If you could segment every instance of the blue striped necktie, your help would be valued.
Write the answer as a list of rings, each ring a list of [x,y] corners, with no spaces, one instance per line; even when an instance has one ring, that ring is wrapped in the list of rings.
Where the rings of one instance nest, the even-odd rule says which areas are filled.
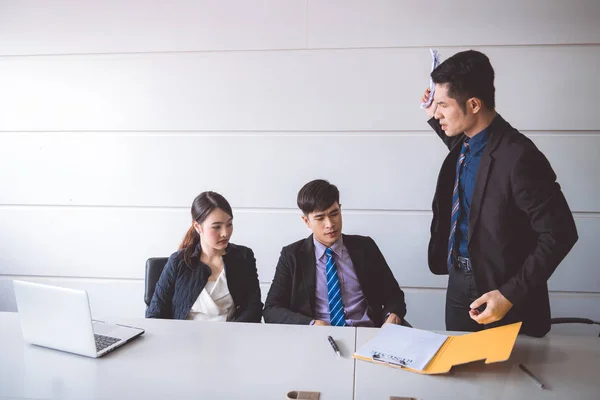
[[[333,326],[345,326],[346,322],[344,318],[344,309],[342,301],[341,292],[337,271],[336,264],[333,258],[333,253],[331,248],[327,248],[325,252],[327,256],[326,267],[326,272],[328,295],[328,301],[330,313],[330,324]]]
[[[449,270],[452,266],[452,258],[455,242],[455,235],[457,227],[458,218],[460,213],[459,184],[459,178],[469,147],[468,141],[464,140],[461,152],[459,156],[456,168],[456,176],[452,199],[452,203],[451,226],[449,238],[447,264]]]

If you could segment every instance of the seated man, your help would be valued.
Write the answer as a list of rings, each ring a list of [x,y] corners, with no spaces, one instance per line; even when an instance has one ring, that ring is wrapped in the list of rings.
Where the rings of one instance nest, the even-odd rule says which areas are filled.
[[[404,295],[378,247],[370,237],[342,234],[342,218],[338,188],[324,180],[315,180],[306,184],[298,193],[297,204],[303,213],[302,218],[313,234],[282,249],[272,284],[266,300],[263,316],[266,323],[303,324],[346,326],[381,326],[384,322],[400,324],[406,313]]]

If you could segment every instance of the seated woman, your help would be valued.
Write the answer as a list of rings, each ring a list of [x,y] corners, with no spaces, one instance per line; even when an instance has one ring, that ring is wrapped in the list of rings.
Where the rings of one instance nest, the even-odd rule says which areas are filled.
[[[150,304],[146,312],[146,318],[183,319],[213,321],[260,322],[263,307],[254,254],[250,248],[229,243],[233,230],[231,206],[223,196],[217,193],[208,191],[202,193],[195,198],[191,208],[192,224],[179,247],[179,250],[171,255],[158,281]]]

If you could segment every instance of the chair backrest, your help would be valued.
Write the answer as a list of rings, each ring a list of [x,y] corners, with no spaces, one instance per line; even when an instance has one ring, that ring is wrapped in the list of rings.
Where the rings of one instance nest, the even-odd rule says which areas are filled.
[[[144,300],[147,306],[149,306],[153,296],[155,289],[156,285],[165,266],[168,260],[168,257],[158,257],[154,258],[150,258],[146,261],[145,274],[145,287]]]
[[[600,325],[600,321],[595,321],[587,318],[571,317],[567,317],[563,318],[551,318],[551,324],[555,324],[576,323],[583,324],[596,325]],[[599,336],[600,338],[600,334],[599,332]]]

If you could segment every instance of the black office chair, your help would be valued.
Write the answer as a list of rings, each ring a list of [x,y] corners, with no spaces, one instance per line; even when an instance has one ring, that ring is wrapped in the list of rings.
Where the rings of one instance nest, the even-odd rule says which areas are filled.
[[[145,287],[144,300],[147,306],[149,306],[153,296],[155,289],[156,285],[165,266],[168,260],[168,257],[158,257],[154,258],[150,258],[146,261],[145,274]]]
[[[563,317],[565,318],[551,318],[551,323],[552,325],[557,324],[574,323],[591,324],[600,325],[600,322],[585,318]],[[600,337],[600,332],[598,336]]]

